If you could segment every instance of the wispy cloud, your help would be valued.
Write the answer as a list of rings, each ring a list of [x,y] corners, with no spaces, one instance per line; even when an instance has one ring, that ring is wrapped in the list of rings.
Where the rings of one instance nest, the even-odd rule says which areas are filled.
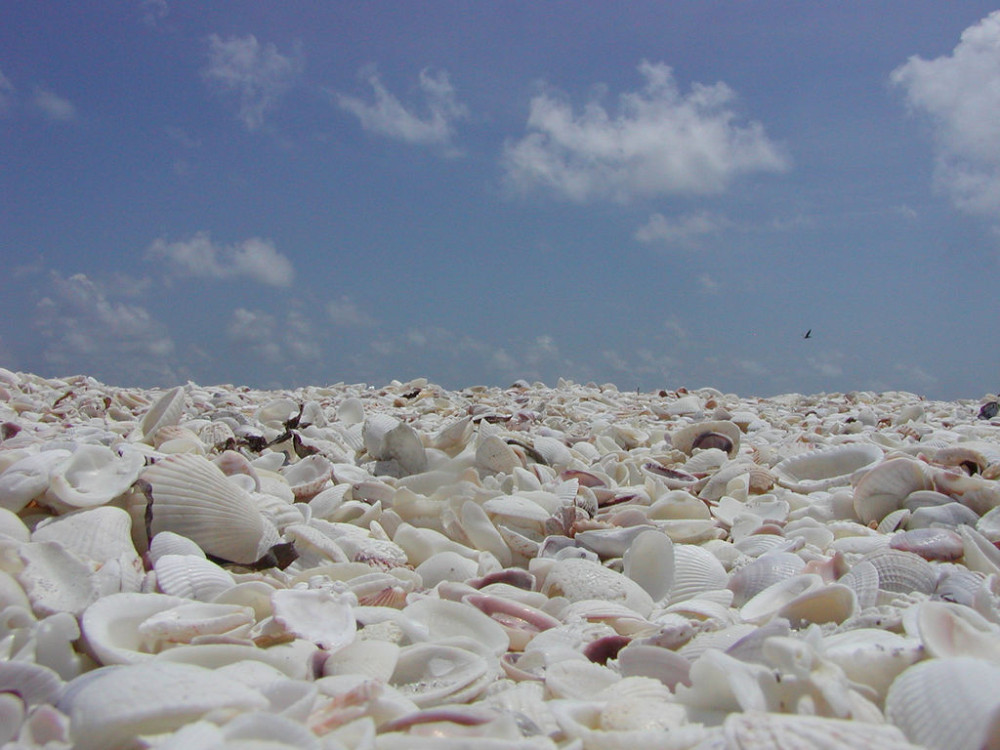
[[[428,68],[419,73],[419,86],[423,101],[424,116],[418,113],[419,105],[407,107],[384,86],[376,69],[372,66],[363,72],[364,78],[373,90],[374,100],[370,102],[354,97],[334,92],[338,105],[358,118],[362,126],[366,131],[415,145],[432,146],[450,146],[455,135],[455,123],[469,116],[468,108],[458,100],[446,71],[431,72]]]
[[[190,277],[226,280],[245,278],[267,285],[285,287],[290,285],[294,277],[294,270],[290,260],[276,250],[272,241],[254,237],[235,245],[226,246],[213,243],[207,232],[199,232],[187,241],[169,242],[162,238],[155,240],[146,252],[147,260],[163,262],[167,277]]]
[[[75,119],[77,115],[75,106],[69,100],[43,88],[36,88],[31,103],[47,118],[54,121],[70,121]]]
[[[304,67],[303,55],[297,47],[289,54],[281,54],[273,43],[261,44],[254,35],[224,39],[213,33],[209,38],[209,63],[203,70],[203,76],[208,84],[225,96],[235,96],[239,103],[238,117],[249,131],[258,130],[264,123],[265,113],[273,109],[281,98],[301,74]]]
[[[269,365],[293,365],[301,363],[318,361],[322,355],[322,347],[319,336],[313,329],[308,319],[296,311],[288,311],[283,320],[265,311],[240,308],[234,310],[226,330],[227,336],[231,345],[250,355],[249,359],[258,359]]]
[[[369,313],[359,307],[354,300],[347,295],[343,295],[339,299],[328,302],[326,308],[328,317],[335,325],[347,327],[365,327],[375,325],[376,321]]]
[[[653,214],[647,223],[638,229],[634,235],[636,240],[645,243],[655,243],[669,246],[692,247],[697,244],[697,239],[706,235],[716,234],[729,226],[729,222],[723,217],[713,215],[707,212],[693,213],[669,219],[660,213]]]
[[[89,374],[115,383],[146,382],[169,383],[177,379],[173,365],[174,343],[165,325],[155,320],[144,307],[113,300],[105,289],[82,273],[65,278],[56,272],[51,272],[46,296],[37,303],[35,323],[45,343],[43,356],[50,365],[62,368],[83,369]]]
[[[904,91],[909,108],[928,117],[932,125],[936,148],[935,177],[937,184],[948,193],[956,206],[966,212],[1000,218],[1000,127],[1000,22],[1000,10],[965,30],[951,54],[927,60],[915,55],[891,73],[890,81]]]
[[[532,99],[527,127],[530,132],[518,141],[506,143],[503,160],[508,185],[521,192],[540,188],[574,201],[609,199],[620,201],[671,194],[713,194],[723,192],[738,174],[758,171],[779,172],[790,168],[790,159],[767,137],[760,122],[739,123],[732,107],[737,95],[722,81],[712,85],[694,84],[688,93],[681,93],[669,65],[644,61],[638,68],[646,83],[639,91],[620,94],[617,109],[612,112],[598,100],[589,101],[578,114],[562,93],[542,93]]]

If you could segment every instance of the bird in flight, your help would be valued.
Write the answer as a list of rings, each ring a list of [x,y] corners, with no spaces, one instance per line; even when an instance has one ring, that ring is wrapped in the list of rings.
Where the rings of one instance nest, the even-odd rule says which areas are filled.
[[[811,338],[811,329],[810,329],[804,334],[803,338],[805,339],[807,339]]]

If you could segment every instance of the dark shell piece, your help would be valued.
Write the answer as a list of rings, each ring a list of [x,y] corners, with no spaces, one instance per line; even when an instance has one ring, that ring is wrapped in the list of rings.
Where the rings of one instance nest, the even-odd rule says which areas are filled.
[[[606,664],[608,660],[616,658],[620,650],[630,643],[631,639],[628,637],[620,635],[610,635],[596,639],[585,646],[584,651],[584,655],[591,661],[602,665]]]
[[[0,440],[6,440],[16,435],[21,431],[21,427],[15,423],[11,422],[4,422],[0,427]]]
[[[697,436],[691,445],[692,449],[707,449],[716,448],[727,453],[731,452],[733,448],[733,441],[726,435],[716,432],[706,432]]]
[[[988,420],[994,418],[1000,411],[1000,402],[995,401],[991,401],[982,405],[978,417],[979,419]]]
[[[535,576],[529,572],[525,570],[517,568],[507,568],[486,575],[480,578],[468,581],[469,585],[479,589],[494,583],[504,583],[525,590],[530,591],[534,589],[535,583]]]

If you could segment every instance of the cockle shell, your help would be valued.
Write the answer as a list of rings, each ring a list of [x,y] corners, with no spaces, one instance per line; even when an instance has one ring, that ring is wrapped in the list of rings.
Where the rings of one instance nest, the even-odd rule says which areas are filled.
[[[655,602],[659,602],[669,594],[674,585],[674,546],[669,536],[657,530],[644,529],[633,540],[623,555],[623,573],[642,587]]]
[[[750,563],[732,572],[726,585],[734,594],[733,606],[741,606],[754,596],[773,584],[800,573],[805,566],[805,561],[798,555],[786,552],[775,552],[762,555]]]
[[[142,438],[146,442],[151,443],[153,437],[160,428],[177,424],[184,411],[185,403],[184,386],[177,386],[163,394],[150,408],[144,416],[139,426]]]
[[[897,677],[889,688],[885,703],[887,719],[902,730],[910,741],[932,750],[976,750],[995,746],[1000,733],[1000,666],[970,657],[930,659],[911,666]]]
[[[160,461],[143,473],[143,479],[150,483],[152,500],[150,532],[172,531],[193,540],[208,554],[237,563],[254,563],[279,541],[278,531],[261,513],[250,497],[226,478],[216,466],[201,456],[180,453]]]
[[[938,574],[936,569],[919,555],[901,550],[887,548],[870,553],[861,559],[875,566],[879,576],[879,588],[884,591],[896,593],[907,593],[916,592],[926,594],[932,593],[937,585]]]
[[[728,575],[721,563],[713,554],[703,547],[692,544],[674,544],[673,548],[674,558],[674,570],[673,581],[668,598],[671,604],[693,598],[705,592],[725,588],[728,581]]]
[[[168,554],[157,557],[154,565],[157,586],[162,593],[205,602],[211,601],[221,593],[235,586],[236,582],[231,574],[220,566],[202,556],[182,554]]]
[[[140,735],[148,735],[172,731],[215,709],[260,710],[267,708],[268,702],[260,693],[212,670],[190,664],[150,663],[108,668],[87,673],[68,684],[58,706],[70,715],[73,730],[74,746],[77,750],[100,750],[131,745]]]
[[[836,750],[865,747],[883,750],[916,750],[899,729],[890,725],[883,725],[816,716],[795,715],[751,711],[740,714],[733,714],[727,717],[723,725],[724,744],[718,746],[733,750]]]
[[[780,461],[772,469],[778,483],[783,486],[801,492],[812,492],[849,484],[853,475],[871,467],[881,460],[884,456],[882,449],[875,445],[866,443],[854,443],[809,451]]]

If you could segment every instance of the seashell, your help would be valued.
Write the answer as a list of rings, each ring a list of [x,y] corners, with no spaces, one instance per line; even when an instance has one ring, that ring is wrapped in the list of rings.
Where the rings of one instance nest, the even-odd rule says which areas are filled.
[[[738,453],[742,434],[738,426],[732,422],[727,420],[697,422],[684,426],[670,434],[670,442],[673,448],[690,455],[697,449],[718,449],[724,451],[732,458]]]
[[[933,480],[935,489],[956,499],[979,515],[984,515],[994,508],[1000,506],[1000,482],[993,479],[987,479],[977,475],[970,476],[959,470],[939,470],[934,473]]]
[[[918,640],[887,631],[873,628],[859,628],[825,636],[823,640],[823,656],[841,668],[847,677],[854,682],[870,687],[882,702],[891,683],[900,673],[924,656],[923,647]]]
[[[411,621],[425,627],[430,641],[439,641],[449,638],[462,637],[470,639],[498,656],[509,648],[509,638],[500,624],[478,609],[443,599],[426,598],[412,602],[402,610],[403,615]]]
[[[712,553],[700,546],[689,544],[675,544],[673,548],[674,558],[674,568],[673,583],[667,600],[672,604],[693,598],[705,592],[725,588],[728,581],[728,575],[721,563]]]
[[[861,560],[871,563],[877,570],[879,577],[879,588],[884,591],[907,594],[914,592],[929,594],[936,590],[938,574],[935,568],[920,556],[910,552],[886,548],[868,554]]]
[[[543,611],[525,604],[501,597],[476,594],[464,596],[463,601],[467,602],[500,624],[509,639],[509,649],[520,652],[538,633],[553,627],[558,627],[561,623]]]
[[[546,575],[541,591],[550,597],[564,596],[571,602],[593,599],[598,599],[621,603],[634,611],[641,617],[647,617],[653,609],[653,599],[639,584],[627,577],[590,560],[575,558],[556,560]]]
[[[28,542],[31,536],[31,532],[20,517],[13,512],[3,507],[0,507],[0,540],[5,538],[18,542]]]
[[[979,532],[970,526],[963,525],[956,528],[957,533],[962,537],[964,549],[964,565],[971,570],[980,572],[987,575],[994,574],[1000,575],[1000,551]]]
[[[970,570],[964,566],[950,565],[945,565],[939,577],[938,584],[934,593],[934,598],[944,601],[962,604],[971,607],[974,603],[976,595],[983,583],[985,576],[981,573]]]
[[[801,539],[790,539],[778,534],[770,533],[754,533],[743,538],[734,543],[734,547],[741,553],[747,556],[756,558],[768,554],[774,554],[782,552],[791,552],[801,548],[803,543]]]
[[[191,602],[154,613],[139,624],[137,630],[139,635],[151,642],[170,643],[189,643],[196,639],[208,636],[236,635],[246,635],[255,622],[254,609],[228,604],[216,604],[201,602]]]
[[[151,444],[153,436],[163,427],[175,425],[179,422],[184,410],[184,386],[178,386],[166,392],[153,404],[143,417],[139,426],[143,441]]]
[[[800,574],[779,581],[766,588],[747,601],[740,609],[740,616],[744,622],[762,624],[779,614],[783,607],[802,595],[824,587],[822,579],[817,574]]]
[[[485,658],[471,651],[453,646],[431,643],[419,643],[400,649],[396,666],[389,680],[390,685],[422,708],[448,703],[461,703],[475,698],[485,690],[492,676]]]
[[[323,663],[323,676],[351,674],[360,675],[386,683],[390,680],[398,662],[400,648],[397,644],[378,640],[355,640],[351,646],[330,654]]]
[[[921,641],[930,656],[944,658],[968,656],[986,660],[1000,666],[1000,632],[966,606],[947,602],[927,601],[917,605],[917,627]]]
[[[875,445],[866,443],[846,443],[837,446],[810,451],[784,459],[772,467],[776,482],[782,486],[800,492],[807,493],[850,484],[852,476],[873,466],[882,460],[884,454],[881,448]]]
[[[15,575],[31,603],[32,611],[37,615],[43,617],[64,611],[78,616],[101,595],[91,568],[57,542],[29,542],[19,546],[17,550],[24,567]]]
[[[628,527],[615,527],[608,529],[596,529],[577,532],[574,537],[576,544],[593,552],[603,559],[621,557],[628,551],[636,538],[646,531],[653,529],[652,525],[637,525]],[[665,536],[662,532],[656,531],[661,536]]]
[[[151,486],[152,507],[149,511],[149,532],[154,535],[161,531],[172,531],[193,540],[208,554],[233,562],[249,564],[261,559],[279,540],[278,531],[261,513],[250,497],[228,480],[218,468],[203,457],[190,454],[180,454],[166,458],[148,469],[142,476]]]
[[[840,583],[849,587],[855,592],[859,608],[867,608],[875,605],[878,599],[879,581],[879,572],[875,565],[868,561],[859,561],[840,579]]]
[[[215,563],[199,555],[186,555],[166,554],[158,557],[154,564],[157,586],[162,593],[205,602],[212,601],[220,594],[236,585],[234,578],[230,573]]]
[[[478,570],[478,563],[474,560],[449,550],[435,553],[419,564],[415,570],[420,576],[424,586],[430,588],[443,581],[464,581],[475,576]]]
[[[656,603],[663,600],[670,592],[674,585],[674,546],[669,536],[655,530],[638,527],[643,530],[636,536],[623,555],[623,573],[642,587]]]
[[[964,555],[964,546],[962,538],[956,532],[943,528],[919,528],[897,533],[890,539],[890,548],[915,553],[927,560],[950,561],[957,560]]]
[[[156,614],[191,602],[187,599],[159,594],[119,593],[107,596],[94,603],[85,610],[81,619],[81,631],[90,651],[102,665],[128,664],[151,660],[158,645],[151,642],[139,631],[139,626],[148,618]]]
[[[352,643],[355,639],[356,627],[352,603],[355,599],[354,595],[334,595],[324,590],[287,589],[275,591],[271,596],[274,620],[287,632],[317,645],[324,650],[336,651]]]
[[[105,504],[127,491],[138,477],[145,464],[143,455],[136,451],[130,451],[121,456],[105,446],[85,444],[78,446],[68,460],[59,463],[51,468],[46,500],[57,501],[76,508],[87,508]]]
[[[0,740],[1,746],[6,746],[14,740],[20,732],[25,717],[26,709],[25,701],[18,695],[12,692],[0,693]]]
[[[730,576],[726,587],[734,593],[733,605],[739,607],[754,596],[773,584],[792,576],[800,574],[805,566],[805,561],[796,554],[785,552],[775,552],[762,555],[750,563],[733,572]]]
[[[512,564],[511,550],[489,518],[484,508],[474,501],[468,500],[462,504],[460,512],[460,524],[467,537],[476,549],[487,551],[491,553],[499,560],[500,564],[506,567]]]
[[[497,435],[489,435],[479,441],[475,453],[476,464],[480,469],[497,474],[511,474],[516,467],[522,466],[521,460],[513,449]]]
[[[834,583],[806,591],[784,604],[777,612],[777,616],[786,619],[796,628],[809,623],[823,624],[828,623],[842,623],[854,615],[858,609],[856,593],[849,587],[841,584]]]
[[[173,532],[165,531],[157,534],[150,540],[149,549],[149,557],[154,565],[162,557],[166,555],[191,555],[205,558],[205,553],[196,543],[189,539]]]
[[[318,454],[314,454],[306,457],[288,466],[281,472],[290,487],[294,496],[297,501],[304,501],[316,495],[330,482],[332,474],[332,464],[328,459]]]
[[[825,717],[748,711],[729,715],[723,724],[724,746],[728,748],[750,749],[796,750],[807,748],[814,750],[842,750],[846,748],[868,747],[883,750],[915,750],[900,729],[893,726],[859,722]]]
[[[63,449],[42,450],[39,454],[24,457],[7,467],[0,476],[0,507],[16,513],[20,511],[34,499],[46,491],[50,483],[50,474],[53,469],[70,458],[71,453]]]
[[[69,683],[57,706],[70,716],[75,749],[80,750],[103,750],[108,747],[130,747],[140,736],[170,732],[214,710],[229,709],[248,711],[265,709],[269,703],[260,693],[212,670],[192,665],[163,662],[151,662],[97,670],[85,674]]]
[[[65,683],[57,672],[42,665],[26,661],[0,661],[0,694],[15,694],[24,706],[31,707],[41,704],[54,704],[62,691]]]
[[[584,700],[593,699],[597,694],[620,681],[621,677],[609,668],[586,660],[576,659],[566,659],[549,664],[546,669],[544,679],[547,692],[557,699],[569,699]]]
[[[963,524],[973,526],[977,524],[979,517],[973,510],[957,502],[950,501],[943,504],[923,506],[914,509],[906,524],[907,529],[925,528],[937,525],[953,528]],[[940,494],[929,492],[918,492],[910,494],[908,500],[919,495]],[[948,496],[941,495],[945,500],[949,500]]]
[[[885,460],[864,474],[856,484],[854,490],[854,507],[858,517],[864,523],[879,522],[888,514],[901,507],[910,493],[932,489],[932,484],[922,462],[906,457],[896,457]]]
[[[932,750],[976,750],[992,745],[1000,734],[1000,666],[968,657],[929,660],[913,665],[898,676],[889,688],[885,703],[886,718],[902,730],[910,741]]]
[[[101,564],[126,554],[136,559],[140,572],[142,567],[131,539],[131,518],[125,510],[111,506],[77,511],[37,525],[31,537],[34,542],[56,542],[82,559]]]

